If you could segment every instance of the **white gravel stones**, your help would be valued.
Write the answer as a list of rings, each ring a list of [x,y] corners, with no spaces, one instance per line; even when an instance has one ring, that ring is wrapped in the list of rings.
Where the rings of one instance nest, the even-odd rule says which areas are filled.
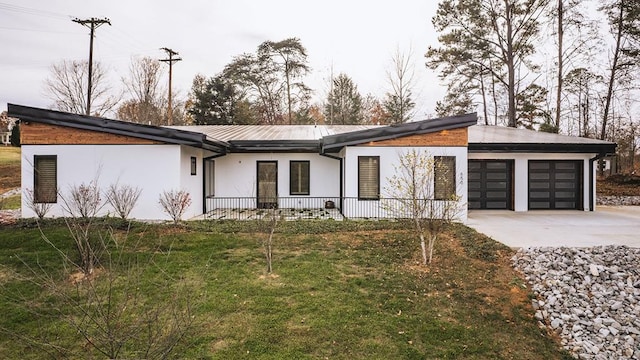
[[[621,206],[627,206],[640,205],[640,196],[610,196],[598,195],[596,198],[597,205]]]
[[[580,359],[640,359],[640,250],[623,246],[607,246],[584,249],[570,248],[533,248],[521,249],[512,259],[515,268],[523,273],[524,277],[531,285],[536,297],[532,302],[536,318],[542,327],[549,327],[553,331],[560,335],[562,346]]]

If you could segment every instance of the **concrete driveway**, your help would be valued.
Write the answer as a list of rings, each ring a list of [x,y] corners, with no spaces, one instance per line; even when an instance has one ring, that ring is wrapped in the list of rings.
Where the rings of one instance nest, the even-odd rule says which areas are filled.
[[[632,247],[640,248],[640,206],[598,206],[595,212],[573,211],[536,211],[522,212],[481,210],[469,211],[467,225],[513,248],[528,247],[589,247],[603,245],[625,245]]]

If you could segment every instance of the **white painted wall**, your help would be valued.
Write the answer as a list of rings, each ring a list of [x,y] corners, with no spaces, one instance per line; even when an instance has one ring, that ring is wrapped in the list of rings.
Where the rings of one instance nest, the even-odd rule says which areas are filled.
[[[198,188],[202,191],[201,178],[199,188],[194,179],[183,179],[183,171],[176,171],[185,167],[181,159],[190,153],[178,145],[22,145],[22,189],[33,189],[33,155],[57,155],[57,178],[59,190],[63,195],[68,193],[71,186],[76,186],[97,179],[100,187],[105,189],[110,185],[116,183],[140,187],[142,191],[138,202],[130,217],[138,219],[170,219],[162,210],[158,202],[161,192],[170,189],[180,189],[184,186],[186,191],[194,191]],[[63,215],[60,197],[48,215],[58,217]],[[26,205],[23,196],[22,217],[34,217],[35,215]],[[197,214],[202,205],[200,201],[193,201],[197,204],[188,210],[190,214]],[[106,204],[100,215],[114,212],[110,206]]]
[[[204,151],[202,149],[185,146],[180,146],[180,165],[179,169],[180,181],[180,185],[177,189],[188,191],[192,201],[190,206],[185,212],[183,218],[188,219],[203,214],[203,175],[203,155]],[[196,157],[196,175],[191,175],[191,157]]]
[[[381,197],[385,197],[385,190],[389,185],[389,180],[396,172],[395,166],[398,162],[400,156],[408,151],[415,149],[431,156],[456,156],[456,177],[457,185],[456,192],[461,198],[460,202],[459,221],[466,221],[467,215],[467,147],[421,147],[405,148],[365,146],[359,147],[347,147],[344,152],[344,179],[345,183],[344,192],[345,197],[358,199],[358,156],[380,156],[380,185]],[[343,213],[348,217],[386,217],[391,216],[380,210],[380,202],[369,200],[348,200],[344,206]]]
[[[208,209],[233,207],[256,208],[255,199],[257,195],[257,161],[277,161],[278,177],[278,197],[294,197],[295,199],[280,199],[280,207],[323,207],[325,198],[337,198],[340,194],[340,161],[313,153],[269,153],[253,154],[233,153],[215,159],[215,198],[209,201]],[[306,196],[293,196],[289,194],[290,160],[305,161],[310,161],[310,194]],[[245,197],[250,199],[241,202],[224,199],[230,197]]]
[[[528,160],[577,160],[583,162],[583,202],[585,211],[588,211],[589,201],[589,174],[589,160],[597,154],[550,153],[469,153],[468,158],[479,160],[514,160],[514,211],[528,211]],[[593,178],[593,197],[595,200],[595,175]]]

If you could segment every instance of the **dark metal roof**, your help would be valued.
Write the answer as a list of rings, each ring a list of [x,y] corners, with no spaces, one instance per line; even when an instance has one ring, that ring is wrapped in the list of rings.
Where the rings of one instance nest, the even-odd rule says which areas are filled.
[[[596,153],[602,155],[614,154],[617,145],[615,143],[594,139],[555,134],[523,129],[510,128],[498,126],[487,126],[477,125],[469,128],[469,142],[468,146],[469,152],[539,152],[546,153],[555,152],[578,153]]]
[[[327,136],[323,138],[322,153],[329,152],[336,152],[345,146],[356,145],[368,142],[387,140],[410,135],[430,133],[439,131],[472,126],[477,124],[477,114],[469,114],[438,118],[414,122],[371,128],[363,130]]]
[[[225,153],[230,144],[209,138],[202,133],[141,124],[109,119],[36,108],[12,104],[8,104],[8,112],[10,116],[16,117],[23,121],[27,121],[68,127],[78,129],[103,132],[118,135],[131,136],[143,139],[196,147],[220,153]]]

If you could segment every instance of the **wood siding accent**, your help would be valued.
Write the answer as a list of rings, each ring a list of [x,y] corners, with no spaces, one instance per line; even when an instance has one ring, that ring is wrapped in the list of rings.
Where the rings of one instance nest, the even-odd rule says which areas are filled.
[[[21,144],[28,145],[56,145],[63,144],[86,145],[115,145],[119,144],[134,145],[140,145],[163,144],[162,142],[155,141],[128,136],[120,135],[88,130],[78,129],[62,126],[53,125],[31,122],[28,123],[24,122],[20,124],[20,132]]]
[[[468,146],[468,128],[463,128],[448,130],[444,130],[437,132],[424,134],[412,135],[386,140],[370,142],[362,145],[365,146],[444,146]]]

